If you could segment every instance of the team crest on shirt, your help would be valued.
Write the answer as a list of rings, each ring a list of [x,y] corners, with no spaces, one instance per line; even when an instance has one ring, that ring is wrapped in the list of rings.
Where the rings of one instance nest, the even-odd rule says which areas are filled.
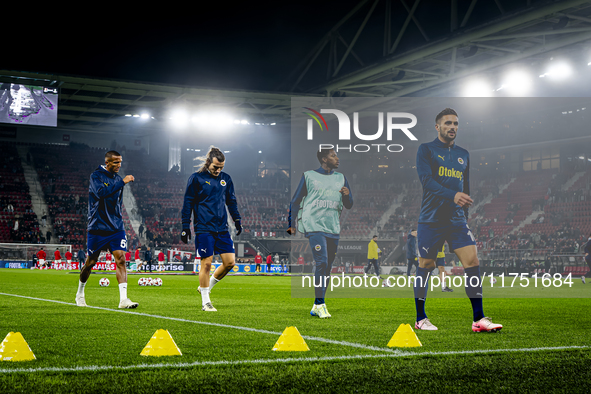
[[[459,164],[463,165],[464,163],[464,161],[461,157],[459,158],[458,159]]]
[[[226,186],[226,181],[225,180],[221,180],[220,184],[222,185],[220,186]]]
[[[321,249],[321,245],[316,245],[315,248],[316,251],[320,251]]]

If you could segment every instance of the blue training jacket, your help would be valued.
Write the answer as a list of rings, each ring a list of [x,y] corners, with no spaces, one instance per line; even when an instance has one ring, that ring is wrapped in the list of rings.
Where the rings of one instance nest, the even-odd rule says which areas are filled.
[[[241,220],[237,205],[232,178],[227,174],[221,171],[219,176],[215,177],[211,175],[208,171],[203,172],[196,172],[190,176],[187,184],[182,211],[182,228],[186,230],[190,228],[191,216],[193,214],[194,229],[195,233],[220,232],[228,231],[226,205],[234,221]]]
[[[470,194],[469,171],[469,152],[454,143],[451,147],[446,147],[437,137],[434,141],[421,144],[417,152],[416,166],[419,178],[423,188],[423,192],[421,210],[418,222],[423,223],[443,224],[456,223],[467,223],[468,210],[461,207],[454,202],[454,198],[457,192]]]
[[[88,231],[98,230],[112,232],[125,231],[122,215],[122,206],[123,188],[125,184],[122,178],[118,174],[109,172],[102,164],[90,175],[89,191],[88,214]]]
[[[406,258],[412,260],[413,260],[418,257],[417,252],[417,241],[416,237],[412,235],[410,231],[408,233],[406,245]]]

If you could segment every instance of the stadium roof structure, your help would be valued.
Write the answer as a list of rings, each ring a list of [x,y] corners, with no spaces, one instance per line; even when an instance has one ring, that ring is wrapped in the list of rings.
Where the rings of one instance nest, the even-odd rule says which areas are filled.
[[[183,105],[202,110],[215,108],[229,110],[236,116],[248,117],[251,123],[260,122],[264,124],[290,122],[291,97],[373,97],[381,100],[385,97],[432,96],[449,96],[450,83],[480,73],[493,74],[504,66],[526,61],[530,68],[557,54],[590,57],[584,62],[591,61],[591,2],[584,0],[452,0],[445,2],[430,0],[360,0],[308,53],[275,92],[221,89],[102,79],[89,77],[0,70],[0,82],[8,82],[39,85],[59,88],[58,127],[112,131],[159,130],[164,126],[158,122],[135,123],[128,117],[146,112],[156,120],[165,120],[169,111]],[[433,13],[439,23],[433,23]]]
[[[549,1],[513,0],[476,0],[437,2],[426,0],[361,0],[343,19],[326,34],[293,71],[283,84],[289,91],[314,93],[335,97],[402,97],[428,91],[432,94],[448,83],[477,73],[490,72],[499,67],[526,60],[530,66],[537,61],[548,58],[548,53],[568,53],[582,55],[581,48],[591,58],[588,48],[591,37],[591,2],[583,0]],[[310,70],[324,70],[326,82],[320,83]],[[375,21],[375,14],[379,14],[381,28],[377,29],[371,21]],[[437,13],[440,22],[434,30],[432,13]],[[360,53],[377,60],[368,63]],[[393,24],[393,20],[404,22],[400,25]],[[348,31],[348,40],[343,31]]]
[[[154,119],[164,119],[170,110],[184,106],[204,110],[213,108],[230,110],[235,116],[249,117],[252,121],[269,123],[289,120],[292,93],[279,93],[238,90],[227,90],[126,81],[111,80],[76,76],[45,74],[5,70],[0,70],[0,82],[7,82],[59,88],[58,119],[58,127],[91,128],[95,131],[131,126],[129,115],[137,115],[148,112]],[[155,127],[145,124],[142,128]]]

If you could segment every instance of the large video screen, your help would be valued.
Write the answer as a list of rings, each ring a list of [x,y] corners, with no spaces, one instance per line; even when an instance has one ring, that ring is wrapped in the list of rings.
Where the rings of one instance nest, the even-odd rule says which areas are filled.
[[[57,88],[53,88],[31,85],[8,83],[2,83],[0,86],[0,123],[37,125],[57,127],[57,118],[58,92]]]

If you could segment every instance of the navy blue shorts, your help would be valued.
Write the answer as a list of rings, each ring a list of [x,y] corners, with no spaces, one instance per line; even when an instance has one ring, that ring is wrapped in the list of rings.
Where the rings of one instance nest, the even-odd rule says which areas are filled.
[[[195,235],[195,245],[197,254],[202,258],[206,258],[216,254],[235,253],[234,244],[229,232],[223,232],[221,233],[201,233]]]
[[[327,264],[332,265],[337,253],[339,238],[334,238],[325,236],[320,233],[310,233],[312,234],[308,237],[314,260],[316,265],[323,264]],[[330,275],[330,272],[327,274]]]
[[[444,242],[447,242],[451,250],[455,250],[470,245],[476,245],[475,239],[471,231],[466,223],[456,224],[451,224],[444,226],[436,226],[429,224],[419,223],[417,229],[417,239],[420,257],[427,259],[435,260],[439,251],[442,249]]]
[[[90,257],[97,257],[101,250],[109,250],[112,252],[119,250],[127,251],[127,245],[126,234],[123,230],[107,236],[96,235],[89,232],[87,236],[87,255]]]
[[[436,266],[445,266],[446,262],[445,263],[445,258],[441,257],[436,259]]]

